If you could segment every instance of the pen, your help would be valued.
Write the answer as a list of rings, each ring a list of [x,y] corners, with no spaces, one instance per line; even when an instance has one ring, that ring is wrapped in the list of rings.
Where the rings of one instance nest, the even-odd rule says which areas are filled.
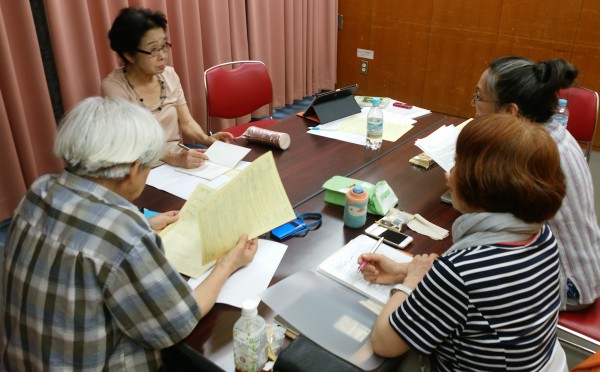
[[[407,109],[410,109],[414,106],[401,102],[395,102],[394,101],[393,106],[396,107]]]
[[[192,150],[188,147],[181,143],[177,143],[178,146],[186,151],[190,151]]]
[[[309,127],[308,126],[309,130],[314,130],[331,131],[337,131],[337,128],[326,127],[322,127],[316,126],[318,127]]]
[[[373,247],[369,252],[370,253],[375,253],[383,241],[384,239],[382,236],[375,244]],[[363,270],[367,263],[367,260],[363,260],[363,261],[359,266],[358,270],[359,272]]]

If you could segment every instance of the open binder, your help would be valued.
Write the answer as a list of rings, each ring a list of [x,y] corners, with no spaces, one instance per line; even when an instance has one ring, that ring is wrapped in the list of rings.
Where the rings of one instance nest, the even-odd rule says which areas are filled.
[[[354,94],[359,85],[355,84],[353,85],[326,92],[318,93],[315,97],[306,111],[297,115],[320,124],[326,123],[361,112],[361,109],[354,98]]]

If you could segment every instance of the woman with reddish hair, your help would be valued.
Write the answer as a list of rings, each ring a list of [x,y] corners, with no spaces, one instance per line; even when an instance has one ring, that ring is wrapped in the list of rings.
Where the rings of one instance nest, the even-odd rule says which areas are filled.
[[[383,356],[394,357],[413,349],[418,355],[428,357],[433,370],[451,371],[514,370],[541,371],[567,371],[565,355],[557,340],[556,327],[560,305],[559,286],[559,258],[557,242],[545,221],[552,218],[559,209],[565,194],[565,181],[556,144],[543,128],[515,116],[504,114],[476,117],[459,135],[456,147],[456,164],[447,178],[454,207],[464,214],[455,221],[452,229],[453,245],[440,257],[433,255],[417,255],[410,264],[399,264],[381,255],[365,254],[358,259],[368,261],[363,273],[367,280],[377,283],[395,284],[389,299],[376,321],[372,336],[373,351]]]

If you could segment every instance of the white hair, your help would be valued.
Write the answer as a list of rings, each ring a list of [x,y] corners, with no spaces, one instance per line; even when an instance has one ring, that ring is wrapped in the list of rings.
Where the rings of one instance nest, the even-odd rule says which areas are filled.
[[[66,161],[68,170],[76,175],[108,179],[122,179],[129,174],[132,162],[140,161],[142,167],[149,167],[162,156],[165,143],[164,131],[151,113],[147,110],[122,99],[114,98],[91,97],[83,100],[74,107],[62,120],[54,146],[54,154]]]

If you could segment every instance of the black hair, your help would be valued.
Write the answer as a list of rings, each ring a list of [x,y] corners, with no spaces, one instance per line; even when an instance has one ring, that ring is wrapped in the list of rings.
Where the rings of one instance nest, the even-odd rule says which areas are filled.
[[[128,62],[124,55],[128,52],[135,56],[141,40],[148,30],[156,28],[161,28],[166,31],[167,23],[166,17],[163,12],[142,8],[123,8],[115,19],[108,33],[111,49],[115,51],[127,65]]]
[[[493,61],[489,66],[487,78],[487,88],[490,95],[496,101],[499,107],[512,103],[517,104],[521,115],[537,123],[545,123],[552,117],[557,105],[557,93],[559,89],[566,88],[572,85],[579,72],[576,66],[562,59],[555,59],[536,63],[524,57],[503,57]]]

